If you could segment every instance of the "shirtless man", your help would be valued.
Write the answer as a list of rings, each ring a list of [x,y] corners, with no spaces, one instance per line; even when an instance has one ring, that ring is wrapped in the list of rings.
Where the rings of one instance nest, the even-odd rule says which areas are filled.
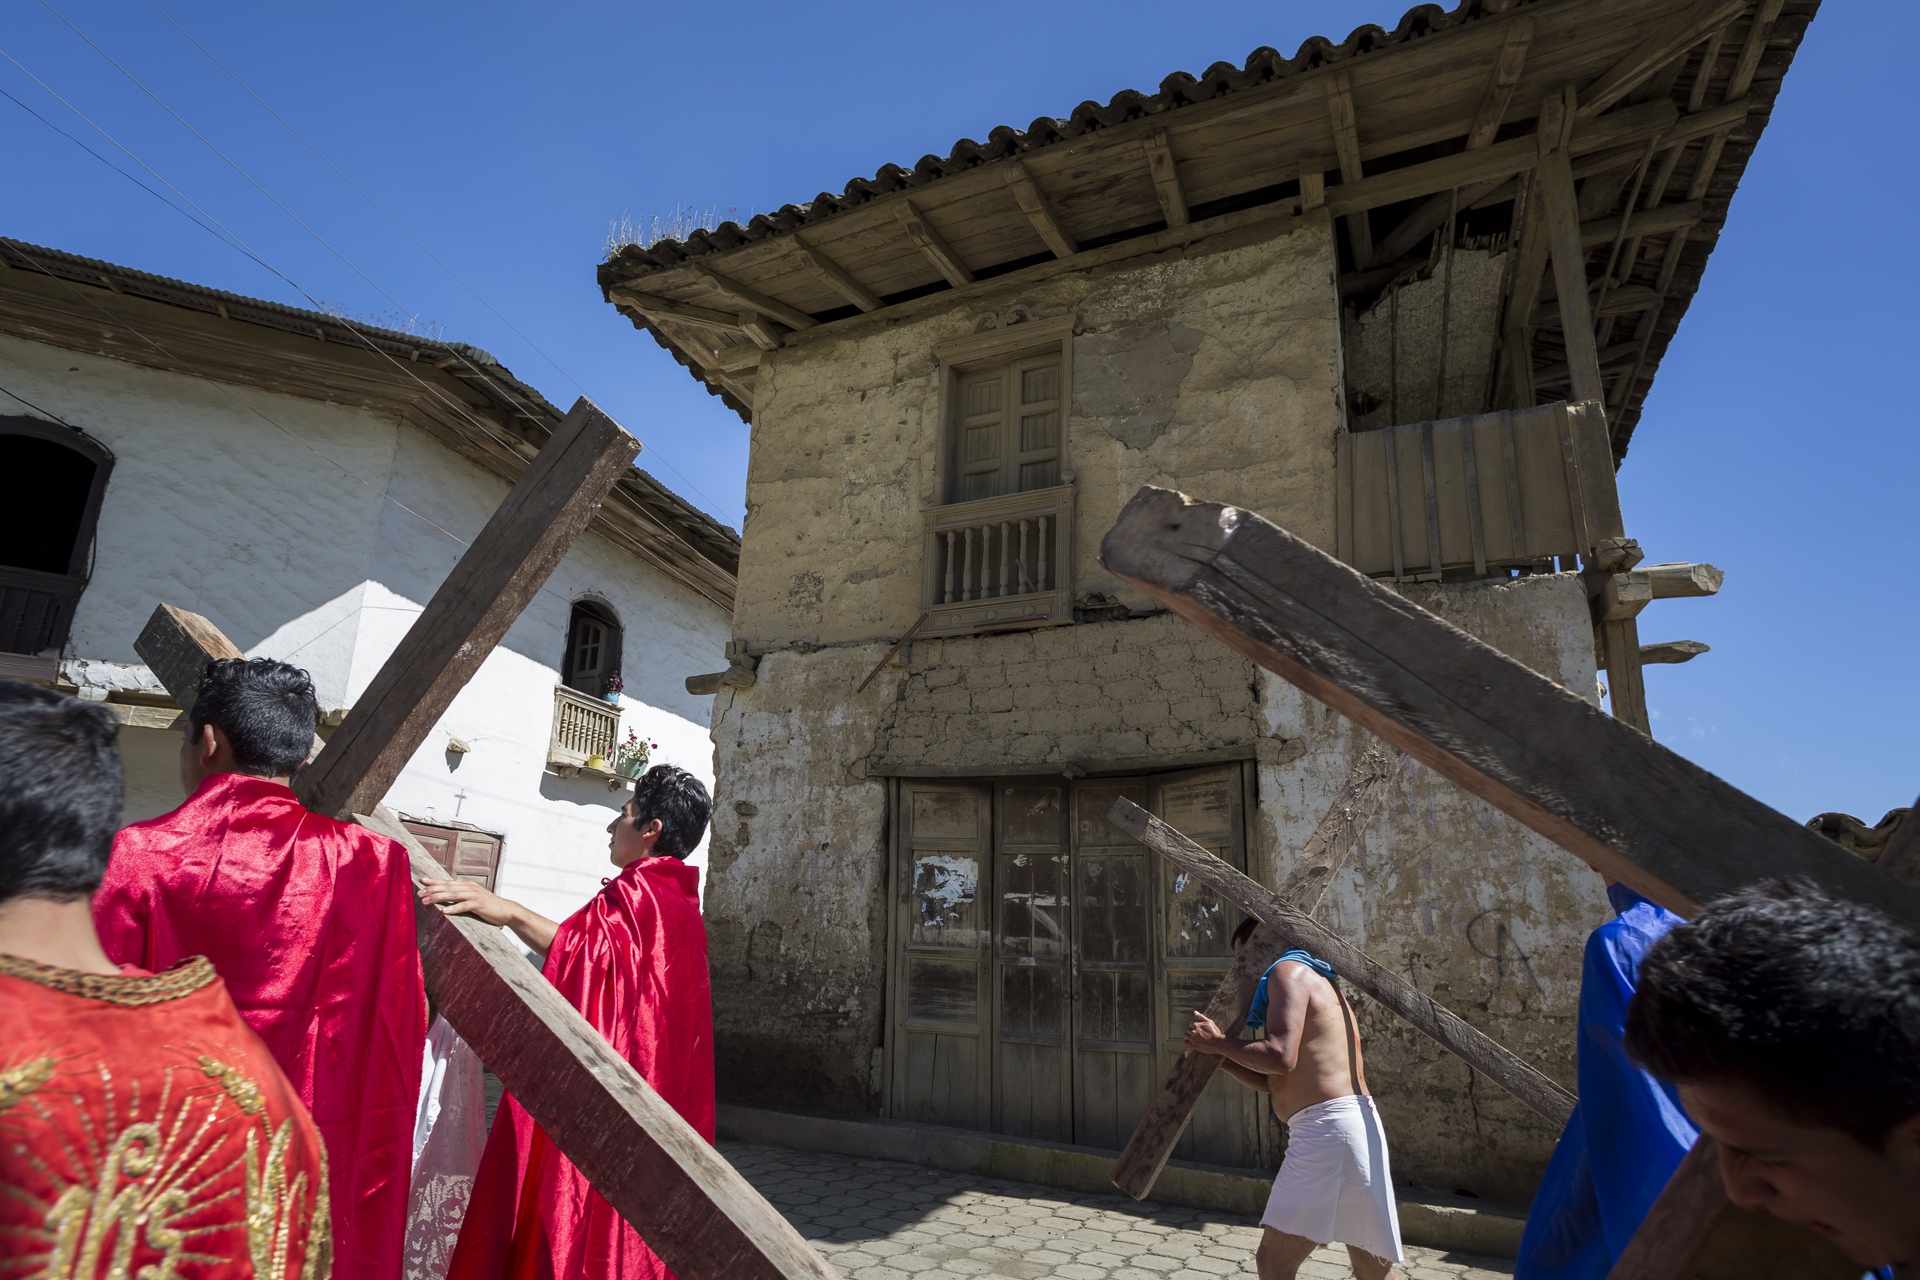
[[[1291,1280],[1316,1247],[1337,1241],[1346,1245],[1354,1275],[1361,1280],[1394,1280],[1394,1264],[1404,1260],[1383,1130],[1365,1083],[1363,1059],[1352,1014],[1334,981],[1331,966],[1301,950],[1288,951],[1264,975],[1246,1026],[1267,1031],[1264,1040],[1246,1041],[1230,1038],[1204,1014],[1197,1012],[1184,1044],[1193,1051],[1221,1057],[1224,1070],[1247,1087],[1269,1094],[1276,1115],[1289,1125],[1289,1146],[1262,1219],[1264,1234],[1256,1256],[1259,1280]],[[1236,955],[1243,949],[1257,922],[1246,919],[1232,938]]]

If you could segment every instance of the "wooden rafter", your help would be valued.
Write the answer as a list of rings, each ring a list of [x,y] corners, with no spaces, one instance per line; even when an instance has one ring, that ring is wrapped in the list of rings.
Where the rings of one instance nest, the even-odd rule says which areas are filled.
[[[668,318],[691,324],[733,332],[740,332],[737,314],[677,301],[621,287],[614,287],[607,290],[608,299],[617,306],[655,317]]]
[[[1052,203],[1039,187],[1025,165],[1020,160],[1013,160],[1006,165],[1005,179],[1016,200],[1038,234],[1057,258],[1067,258],[1079,252],[1079,245],[1066,229]]]
[[[1364,176],[1350,74],[1342,69],[1324,81],[1329,113],[1329,122],[1341,171],[1343,185],[1358,183]],[[1370,263],[1373,257],[1371,233],[1365,211],[1356,211],[1346,219],[1353,259],[1358,266]]]
[[[778,350],[784,340],[782,334],[760,315],[754,312],[742,312],[736,317],[740,330],[746,334],[758,348],[764,351]]]
[[[806,313],[790,305],[732,279],[697,260],[692,260],[686,266],[716,290],[741,305],[750,308],[795,330],[805,330],[819,323]]]
[[[1188,206],[1178,175],[1176,161],[1165,129],[1159,129],[1147,135],[1143,144],[1148,167],[1165,220],[1169,227],[1185,226],[1190,222]]]
[[[1604,400],[1605,392],[1599,373],[1585,267],[1585,255],[1576,208],[1577,196],[1571,173],[1566,139],[1577,114],[1574,92],[1570,88],[1543,101],[1536,138],[1540,153],[1536,177],[1540,198],[1539,225],[1549,246],[1559,297],[1573,400]]]
[[[1696,5],[1657,27],[1638,45],[1604,74],[1580,92],[1579,118],[1591,118],[1603,112],[1658,70],[1744,10],[1749,0],[1702,0]]]
[[[910,200],[901,200],[896,207],[896,215],[909,237],[948,282],[956,287],[973,284],[975,277],[959,256]]]
[[[1504,118],[1522,70],[1535,27],[1530,17],[1523,16],[1511,22],[1467,138],[1467,149],[1478,149],[1491,143]]]
[[[852,275],[825,253],[809,245],[796,234],[792,237],[796,253],[801,262],[818,275],[850,302],[863,311],[875,311],[884,305],[882,299],[857,281]]]

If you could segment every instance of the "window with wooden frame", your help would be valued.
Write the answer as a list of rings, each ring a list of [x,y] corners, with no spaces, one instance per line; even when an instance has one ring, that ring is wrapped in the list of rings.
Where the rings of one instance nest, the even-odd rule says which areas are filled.
[[[956,393],[953,468],[955,501],[966,502],[1055,487],[1061,482],[1061,354],[1032,356],[979,371],[960,374]]]
[[[1070,391],[1070,342],[1076,317],[1070,315],[1041,320],[992,321],[994,326],[934,352],[949,371],[947,413],[946,480],[942,487],[948,504],[965,503],[1058,487],[1064,481],[1064,429]],[[1024,307],[1009,314],[1025,315]]]
[[[607,692],[607,676],[617,672],[620,660],[622,630],[611,609],[592,600],[582,600],[574,604],[571,613],[566,650],[563,659],[563,684],[591,697],[602,697]]]
[[[448,826],[407,819],[402,822],[451,878],[466,879],[492,892],[496,887],[503,837],[457,824]]]
[[[87,585],[97,522],[114,458],[104,447],[74,429],[35,418],[0,416],[0,677],[53,680],[81,594]]]

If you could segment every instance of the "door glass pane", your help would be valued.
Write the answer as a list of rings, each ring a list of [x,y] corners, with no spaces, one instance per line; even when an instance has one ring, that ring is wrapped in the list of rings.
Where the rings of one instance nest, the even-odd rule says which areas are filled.
[[[907,1017],[915,1020],[970,1026],[976,1025],[978,1000],[977,965],[972,961],[954,962],[929,958],[911,957],[908,962]]]
[[[1148,958],[1147,882],[1143,855],[1110,855],[1084,858],[1080,861],[1078,902],[1079,959],[1089,962],[1145,962]]]
[[[1220,837],[1231,839],[1233,774],[1224,771],[1189,781],[1167,784],[1159,790],[1159,815],[1167,824],[1201,844],[1228,843]]]
[[[1151,1000],[1148,975],[1143,969],[1133,970],[1082,969],[1079,978],[1078,1035],[1081,1040],[1145,1042],[1150,1036]]]
[[[1231,934],[1241,914],[1192,875],[1166,863],[1165,870],[1169,916],[1167,954],[1171,957],[1232,957]],[[1209,849],[1216,857],[1230,861],[1230,847],[1216,846]]]
[[[1066,926],[1063,893],[1067,859],[1064,853],[1020,852],[1002,854],[999,865],[1000,916],[999,921],[999,947],[1002,956],[1058,959],[1064,952]]]
[[[1007,1034],[1057,1036],[1061,1034],[1065,996],[1061,970],[1057,965],[1004,965],[1001,969],[1000,1031]]]
[[[978,898],[979,862],[969,854],[921,853],[915,855],[909,945],[977,949],[979,943]]]

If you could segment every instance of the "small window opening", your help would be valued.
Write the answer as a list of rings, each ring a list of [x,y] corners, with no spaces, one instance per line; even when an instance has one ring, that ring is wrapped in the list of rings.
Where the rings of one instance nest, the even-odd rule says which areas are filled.
[[[28,435],[0,435],[0,565],[68,576],[84,576],[84,548],[78,545],[86,522],[97,469],[96,461],[55,441]]]
[[[609,609],[592,601],[582,601],[573,605],[563,666],[563,682],[569,687],[594,697],[604,697],[608,691],[609,677],[618,673],[620,657],[622,630]]]
[[[1056,352],[960,375],[954,418],[953,502],[965,502],[1057,486],[1061,483],[1060,444],[1061,436],[1060,355]]]

